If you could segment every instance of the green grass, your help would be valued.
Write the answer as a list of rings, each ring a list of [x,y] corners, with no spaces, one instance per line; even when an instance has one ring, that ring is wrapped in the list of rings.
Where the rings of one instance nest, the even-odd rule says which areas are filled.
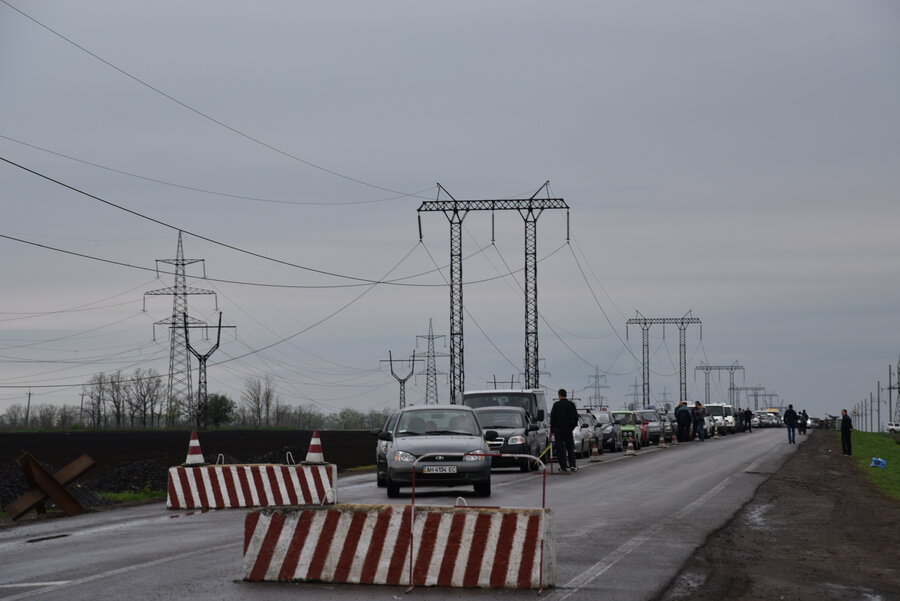
[[[346,469],[347,472],[360,471],[366,470],[373,469],[376,467],[373,463],[372,465],[358,466]]]
[[[123,503],[127,502],[148,500],[162,498],[166,497],[167,492],[164,490],[158,490],[150,489],[148,484],[140,491],[112,492],[98,492],[97,495],[107,500],[117,503]]]
[[[855,431],[852,434],[853,458],[859,467],[876,486],[892,498],[900,500],[900,436],[892,436],[886,433],[875,433]],[[872,458],[876,456],[886,461],[886,468],[870,467]],[[841,435],[836,433],[837,438]]]

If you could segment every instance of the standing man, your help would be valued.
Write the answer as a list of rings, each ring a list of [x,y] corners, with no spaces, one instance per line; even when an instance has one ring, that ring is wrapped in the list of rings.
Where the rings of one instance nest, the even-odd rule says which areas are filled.
[[[675,411],[675,415],[677,426],[677,438],[678,442],[689,442],[691,424],[692,420],[691,413],[686,401],[681,401]]]
[[[789,444],[795,444],[795,429],[798,420],[798,416],[796,412],[793,408],[792,404],[789,404],[788,408],[783,417],[783,420],[787,428]]]
[[[561,388],[558,392],[558,400],[553,404],[550,414],[550,423],[555,442],[555,449],[559,462],[561,471],[577,471],[575,455],[573,431],[579,422],[578,412],[574,403],[567,399],[567,391]]]
[[[705,409],[699,401],[695,401],[695,406],[692,411],[693,426],[692,437],[697,436],[701,442],[705,441],[706,429],[705,419],[706,413]]]
[[[743,420],[745,425],[745,429],[749,432],[752,432],[752,421],[753,413],[748,406],[743,413]]]
[[[807,433],[808,422],[809,418],[807,413],[805,409],[798,415],[798,427],[800,434],[805,436]]]
[[[852,421],[845,408],[841,412],[841,439],[842,451],[844,456],[852,456],[851,433],[853,430]]]

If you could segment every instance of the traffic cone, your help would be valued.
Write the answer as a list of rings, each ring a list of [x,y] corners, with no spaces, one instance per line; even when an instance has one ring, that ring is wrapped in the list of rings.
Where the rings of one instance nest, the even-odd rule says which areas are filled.
[[[601,441],[596,441],[596,445],[592,445],[592,448],[590,458],[590,462],[596,462],[601,460],[600,455],[601,455],[600,451],[600,447]]]
[[[203,465],[205,462],[197,435],[197,434],[194,430],[191,435],[187,456],[183,465]]]
[[[636,453],[634,446],[633,438],[632,440],[630,437],[627,448],[625,452],[625,455],[635,455]]]
[[[666,448],[669,446],[668,445],[665,440],[665,436],[664,433],[661,433],[660,436],[658,443],[658,447],[662,448]]]
[[[678,438],[677,433],[673,433],[671,440],[670,446],[675,446],[680,444],[678,440]]]
[[[308,464],[325,464],[323,453],[318,430],[315,430],[312,436],[306,459],[303,463]]]
[[[713,437],[714,439],[718,439],[720,438],[718,430],[718,426],[715,426],[714,429],[714,433]]]

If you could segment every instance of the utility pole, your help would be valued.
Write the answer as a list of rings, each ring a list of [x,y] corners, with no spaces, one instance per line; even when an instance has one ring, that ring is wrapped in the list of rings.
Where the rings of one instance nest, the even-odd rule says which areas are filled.
[[[195,424],[198,428],[208,426],[209,420],[207,385],[207,359],[219,348],[222,325],[222,313],[219,312],[216,343],[204,354],[199,353],[190,343],[188,318],[186,313],[183,314],[183,323],[185,343],[189,351],[197,358],[199,367],[197,403],[191,416],[194,420]],[[225,326],[233,328],[235,326]],[[198,327],[207,327],[204,325]]]
[[[602,402],[603,398],[600,394],[600,388],[610,388],[605,383],[606,374],[600,374],[599,366],[595,366],[595,373],[591,376],[590,376],[592,383],[588,388],[593,388],[594,392],[589,401],[590,406],[592,409],[595,405],[598,407],[602,407]],[[601,384],[601,377],[604,383]]]
[[[434,344],[435,338],[444,338],[444,335],[436,336],[433,333],[432,319],[429,319],[428,335],[420,335],[416,338],[425,338],[427,341],[426,366],[425,372],[426,380],[426,389],[425,404],[438,404],[437,383],[437,376],[438,372],[436,368],[435,357],[449,357],[447,353],[436,354]]]
[[[545,209],[569,209],[563,198],[549,198],[549,181],[547,181],[529,199],[477,200],[457,200],[438,183],[438,200],[423,202],[418,209],[420,241],[422,239],[421,212],[442,212],[450,223],[450,387],[451,403],[460,403],[465,386],[463,330],[462,231],[462,222],[469,211],[517,210],[525,222],[525,388],[539,388],[538,341],[536,222],[539,216]],[[545,189],[548,197],[543,199],[535,198]],[[442,191],[450,200],[439,200]]]
[[[628,333],[627,326],[634,324],[639,325],[642,329],[643,406],[646,407],[650,402],[649,371],[649,329],[651,325],[660,324],[664,326],[668,324],[675,325],[679,328],[679,355],[680,401],[687,402],[686,381],[686,351],[685,332],[688,325],[693,324],[701,324],[701,319],[689,317],[692,312],[688,311],[685,315],[679,318],[647,318],[636,311],[637,316],[626,321],[626,338]],[[702,326],[699,334],[702,340]]]
[[[406,395],[405,386],[407,381],[411,378],[414,373],[415,364],[416,360],[415,355],[415,351],[413,351],[411,360],[410,361],[411,364],[409,374],[402,378],[396,374],[394,370],[391,352],[389,350],[389,357],[388,361],[382,360],[382,362],[388,362],[390,365],[391,375],[400,383],[399,406],[402,410],[406,405]]]
[[[203,263],[203,259],[183,259],[182,231],[179,230],[176,259],[159,259],[155,262],[175,265],[175,277],[174,286],[145,292],[145,305],[147,296],[156,295],[173,295],[173,309],[169,320],[154,322],[154,341],[155,339],[155,325],[164,325],[169,327],[170,335],[170,355],[167,394],[167,425],[174,425],[184,409],[182,403],[187,404],[187,411],[190,416],[192,400],[191,362],[181,318],[188,313],[187,296],[192,294],[215,295],[214,291],[186,286],[186,266],[195,263]],[[192,325],[204,324],[201,320],[187,317],[188,322]]]
[[[729,404],[733,406],[734,402],[733,394],[734,390],[734,375],[735,371],[740,370],[744,373],[744,367],[740,365],[735,361],[732,365],[723,366],[707,365],[703,363],[695,367],[695,373],[697,369],[705,372],[705,404],[710,403],[710,392],[709,375],[710,371],[729,371]]]
[[[633,401],[633,406],[637,407],[638,398],[642,395],[637,391],[642,387],[638,382],[637,378],[635,378],[635,383],[629,386],[633,391],[627,394],[626,393],[626,397],[632,397]],[[627,403],[626,405],[625,409],[628,409]]]

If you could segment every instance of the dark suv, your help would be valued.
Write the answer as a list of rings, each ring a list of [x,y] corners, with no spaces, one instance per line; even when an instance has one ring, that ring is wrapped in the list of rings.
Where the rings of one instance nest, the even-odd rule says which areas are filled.
[[[505,407],[484,407],[474,410],[483,430],[495,430],[499,437],[488,443],[492,453],[532,455],[538,457],[545,446],[548,436],[546,428],[541,424],[533,422],[523,408],[509,406]],[[538,462],[525,458],[495,456],[491,458],[492,467],[519,467],[522,473],[537,469]]]

